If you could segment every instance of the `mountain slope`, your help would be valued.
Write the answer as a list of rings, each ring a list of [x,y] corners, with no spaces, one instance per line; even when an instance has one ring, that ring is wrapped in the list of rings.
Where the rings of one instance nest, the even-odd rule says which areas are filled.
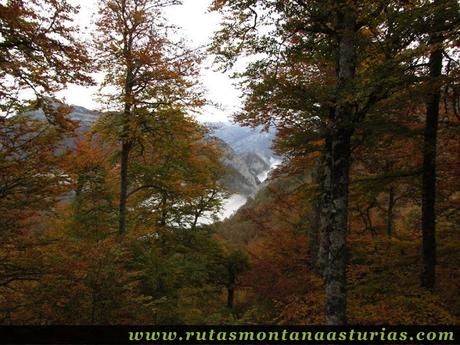
[[[253,128],[243,127],[233,123],[216,122],[210,123],[209,122],[204,124],[211,130],[211,135],[217,137],[227,143],[237,154],[244,155],[249,153],[258,155],[261,158],[269,165],[272,158],[279,159],[279,157],[274,154],[271,148],[274,139],[276,135],[276,131],[271,128],[268,132],[262,131],[262,127]]]
[[[240,125],[229,123],[205,123],[204,125],[210,129],[209,137],[217,140],[218,144],[222,149],[223,154],[222,161],[224,165],[228,168],[228,173],[223,182],[230,192],[238,196],[239,200],[254,195],[260,188],[261,184],[273,166],[273,162],[279,159],[271,150],[272,142],[276,134],[274,130],[267,132],[262,132],[260,128],[254,129],[238,126]],[[79,123],[77,133],[85,133],[96,122],[101,115],[100,112],[93,111],[81,106],[73,105],[73,110],[69,115],[70,119]],[[39,119],[45,119],[44,111],[38,110],[30,113],[35,117]],[[65,145],[72,148],[75,144],[75,140],[71,138],[65,140]]]
[[[237,154],[229,145],[219,138],[213,138],[221,149],[223,154],[222,163],[228,168],[228,172],[223,181],[223,183],[230,192],[234,194],[238,194],[246,196],[254,195],[257,191],[261,182],[259,180],[254,172],[243,157]]]

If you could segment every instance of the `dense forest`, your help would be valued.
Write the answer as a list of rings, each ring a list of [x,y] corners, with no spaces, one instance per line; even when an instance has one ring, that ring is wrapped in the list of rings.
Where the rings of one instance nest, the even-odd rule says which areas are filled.
[[[198,49],[190,46],[164,14],[168,8],[182,5],[182,0],[99,0],[90,37],[84,36],[75,17],[79,10],[71,0],[0,0],[0,325],[161,324],[460,324],[460,4],[455,0],[210,0],[209,11],[219,14],[220,23],[209,44]],[[202,70],[212,59],[212,68],[232,76],[241,89],[242,105],[232,121],[268,137],[280,165],[248,153],[242,160],[208,125],[196,120],[211,105],[201,78]],[[76,117],[77,108],[65,103],[57,94],[72,84],[98,88],[99,109]],[[240,187],[248,195],[247,202],[230,217],[220,217],[228,199]],[[251,168],[237,172],[247,161]]]

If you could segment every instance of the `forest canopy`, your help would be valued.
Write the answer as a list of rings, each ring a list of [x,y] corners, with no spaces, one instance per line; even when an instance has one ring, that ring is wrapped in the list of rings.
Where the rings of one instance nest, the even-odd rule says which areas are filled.
[[[0,2],[0,325],[177,324],[395,324],[460,324],[460,83],[460,6],[456,0],[372,1],[338,0],[209,0],[209,9],[220,21],[206,45],[197,48],[187,41],[181,29],[169,21],[168,12],[185,5],[179,0],[99,0],[87,36],[77,19],[77,0],[8,0]],[[233,78],[241,93],[241,108],[231,115],[235,124],[208,124],[196,116],[213,110],[202,72],[209,67]],[[59,94],[73,85],[98,88],[98,111],[68,104]],[[233,213],[226,210],[236,197],[245,204]]]

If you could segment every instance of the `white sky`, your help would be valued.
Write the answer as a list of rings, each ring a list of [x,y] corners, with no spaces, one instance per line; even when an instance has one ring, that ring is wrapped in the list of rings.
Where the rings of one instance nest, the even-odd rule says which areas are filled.
[[[219,16],[217,13],[209,13],[207,10],[212,0],[184,0],[182,6],[175,6],[167,9],[166,16],[170,22],[181,27],[180,34],[189,40],[191,47],[196,47],[208,44],[213,33],[218,28]],[[202,77],[202,81],[208,92],[207,97],[210,101],[222,105],[218,108],[209,106],[203,109],[203,114],[199,115],[198,119],[202,121],[227,121],[232,114],[240,107],[241,103],[238,92],[233,85],[233,81],[226,75],[220,72],[213,71],[211,67],[210,61],[208,61],[203,68]],[[97,110],[99,106],[95,97],[98,87],[83,87],[75,85],[71,85],[65,90],[59,93],[59,96],[64,97],[68,104],[78,105]],[[71,3],[76,4],[80,6],[80,12],[75,22],[83,29],[90,29],[93,18],[93,15],[97,13],[97,0],[70,0]]]

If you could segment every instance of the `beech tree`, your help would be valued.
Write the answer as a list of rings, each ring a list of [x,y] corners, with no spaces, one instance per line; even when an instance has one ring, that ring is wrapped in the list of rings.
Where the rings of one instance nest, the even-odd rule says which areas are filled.
[[[24,1],[18,0],[9,0],[0,4],[0,113],[3,118],[15,114],[23,107],[25,101],[32,101],[35,108],[42,108],[50,121],[62,125],[65,112],[63,107],[61,113],[50,107],[49,100],[53,98],[56,91],[62,90],[69,83],[90,84],[92,80],[87,73],[90,69],[89,59],[86,48],[75,36],[77,30],[72,24],[72,16],[79,10],[67,1],[53,0],[49,1],[39,0]]]
[[[144,119],[162,108],[177,106],[192,108],[202,105],[202,100],[196,86],[199,58],[197,54],[186,49],[180,41],[176,42],[170,37],[175,28],[168,25],[163,18],[163,9],[168,6],[181,4],[179,0],[154,1],[150,0],[101,0],[99,6],[99,17],[97,22],[96,41],[98,68],[106,74],[102,87],[102,93],[106,90],[105,99],[110,108],[117,116],[116,121],[119,127],[118,134],[121,147],[120,156],[119,234],[126,233],[127,202],[130,183],[128,173],[130,152],[137,143],[132,129],[141,126]]]
[[[458,29],[460,20],[459,13],[459,6],[456,1],[438,0],[427,6],[426,27],[427,45],[429,50],[428,65],[428,86],[425,100],[426,108],[426,114],[424,140],[422,203],[422,259],[421,286],[431,289],[435,287],[436,263],[436,171],[437,137],[442,88],[446,85],[445,76],[443,72],[443,56],[447,53],[444,47],[449,47],[453,40],[458,39],[455,33]]]
[[[216,220],[224,199],[227,194],[221,181],[226,173],[220,159],[221,151],[213,140],[207,137],[207,130],[192,117],[180,109],[170,108],[161,108],[142,119],[138,125],[132,128],[131,134],[136,143],[130,150],[130,168],[128,174],[130,186],[126,200],[133,211],[128,216],[133,227],[151,228],[164,227],[180,228],[184,227],[195,229],[204,218]],[[105,142],[106,149],[103,155],[117,159],[117,150],[118,142],[117,123],[113,121],[113,117],[110,113],[100,118],[93,131]]]
[[[326,236],[328,259],[326,273],[326,323],[331,324],[342,324],[346,322],[346,251],[348,224],[348,192],[352,134],[369,112],[375,109],[376,105],[397,90],[404,87],[412,77],[411,63],[412,49],[408,48],[414,36],[406,23],[416,19],[415,10],[406,14],[404,3],[382,1],[372,2],[342,1],[278,1],[215,0],[212,8],[224,13],[223,28],[216,33],[212,49],[217,55],[217,61],[223,64],[224,68],[231,68],[239,56],[255,56],[245,71],[239,74],[247,95],[244,110],[235,117],[242,123],[249,125],[276,125],[284,136],[280,138],[290,155],[303,155],[312,148],[322,150],[324,165],[321,204],[321,227]]]
[[[206,216],[215,219],[226,193],[220,181],[224,177],[225,171],[220,161],[220,151],[211,140],[206,140],[204,129],[192,118],[179,109],[159,110],[144,120],[144,125],[137,129],[136,140],[137,144],[131,149],[129,178],[131,186],[128,195],[129,204],[137,210],[133,214],[133,224],[159,226],[196,228],[201,217]]]
[[[0,128],[0,270],[0,289],[9,289],[11,285],[20,282],[35,280],[40,277],[42,270],[40,262],[31,257],[37,243],[31,236],[33,227],[43,215],[51,213],[58,199],[65,190],[66,177],[63,175],[62,156],[56,153],[62,138],[59,131],[45,123],[23,115],[19,115],[11,118],[3,119]]]
[[[72,26],[72,17],[78,10],[66,1],[50,1],[34,0],[28,1],[11,0],[0,3],[0,229],[0,284],[0,288],[19,290],[24,282],[38,280],[43,272],[41,259],[34,256],[37,247],[43,245],[33,237],[33,231],[44,215],[50,214],[60,197],[65,193],[67,180],[62,163],[64,152],[60,144],[64,136],[60,128],[71,129],[75,125],[64,116],[70,111],[69,107],[56,105],[52,99],[57,91],[61,90],[69,83],[90,84],[91,80],[87,73],[90,69],[85,47],[75,38],[76,28]],[[54,126],[20,113],[41,107],[49,122]]]
[[[249,266],[249,259],[246,253],[240,249],[236,249],[227,254],[224,258],[224,265],[226,269],[225,275],[227,275],[225,285],[227,289],[227,307],[232,310],[234,306],[235,291],[239,276],[247,270]]]
[[[115,172],[110,162],[107,158],[108,154],[107,143],[103,143],[101,139],[96,135],[89,133],[77,143],[75,148],[66,160],[66,172],[70,177],[75,191],[75,195],[72,201],[73,211],[72,224],[75,234],[82,237],[103,239],[111,232],[115,231],[116,215],[116,186]]]

